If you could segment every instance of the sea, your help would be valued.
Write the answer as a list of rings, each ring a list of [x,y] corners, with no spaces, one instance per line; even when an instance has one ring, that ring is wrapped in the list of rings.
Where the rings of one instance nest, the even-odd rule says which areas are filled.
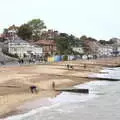
[[[93,81],[75,86],[73,87],[80,88],[88,88],[90,92],[89,94],[71,93],[67,92],[63,92],[54,98],[50,98],[46,99],[46,102],[49,104],[44,104],[29,111],[18,115],[10,116],[2,120],[120,120],[120,81],[108,81],[105,80],[101,81]],[[105,68],[105,69],[100,72],[102,73],[89,75],[92,76],[102,77],[107,78],[105,77],[111,78],[120,79],[120,68]]]

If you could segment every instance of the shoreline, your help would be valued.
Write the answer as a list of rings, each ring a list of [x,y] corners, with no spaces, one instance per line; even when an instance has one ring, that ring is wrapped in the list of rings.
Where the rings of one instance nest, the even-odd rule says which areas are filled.
[[[29,100],[25,101],[19,105],[18,105],[13,109],[15,110],[11,110],[11,111],[0,116],[0,120],[2,119],[6,119],[8,117],[19,115],[27,113],[34,109],[36,109],[40,107],[44,107],[48,105],[47,104],[46,102],[45,104],[43,100],[46,100],[50,98],[54,98],[58,95],[62,93],[63,92],[57,91],[52,91],[54,92],[50,95],[41,97],[41,96],[36,97]],[[82,84],[92,81],[95,81],[93,80],[89,80],[84,82],[72,84],[70,85],[65,86],[67,87],[71,87]],[[32,107],[32,105],[31,107],[26,105],[30,104],[29,105],[37,104],[36,103],[36,101],[39,101],[40,102],[37,107],[36,105]],[[39,106],[40,104],[42,106]],[[46,90],[45,93],[47,92]],[[23,107],[24,106],[26,107]]]
[[[94,80],[79,78],[77,78],[77,76],[81,77],[85,76],[86,77],[90,74],[98,73],[105,67],[101,66],[93,65],[93,61],[94,62],[99,63],[99,60],[93,60],[85,61],[81,60],[83,61],[70,61],[69,64],[71,64],[75,65],[76,63],[75,70],[66,70],[66,68],[62,65],[64,65],[69,62],[56,63],[49,65],[42,65],[24,66],[17,66],[10,68],[11,67],[6,67],[0,68],[0,72],[2,68],[2,70],[6,70],[7,73],[11,68],[10,74],[17,70],[18,73],[16,74],[12,74],[14,75],[9,77],[11,78],[6,80],[0,81],[0,86],[10,82],[14,83],[11,85],[16,85],[16,83],[20,86],[24,85],[25,89],[22,91],[15,91],[15,93],[12,91],[6,95],[3,95],[8,97],[6,98],[14,101],[13,103],[11,101],[5,106],[0,103],[3,107],[2,110],[0,111],[0,119],[3,118],[8,117],[12,115],[17,115],[22,112],[23,114],[25,111],[21,109],[18,110],[17,108],[22,105],[26,104],[30,102],[32,103],[37,100],[40,100],[46,98],[52,98],[61,93],[62,92],[54,92],[51,87],[52,80],[53,81],[55,81],[57,89],[58,88],[75,86],[74,85],[82,84],[86,82],[92,81]],[[29,85],[32,85],[30,84],[34,84],[38,86],[39,88],[40,89],[38,94],[31,94],[28,90]],[[86,68],[86,70],[85,70],[77,65],[82,64],[86,64],[90,63],[91,61],[92,65]],[[120,60],[120,58],[116,58],[110,65],[119,64],[118,59]],[[15,76],[18,80],[17,79],[15,84],[13,80],[12,80]],[[27,80],[24,78],[28,77],[29,75],[29,80],[25,81]],[[104,65],[106,61],[107,60],[103,61],[103,65]],[[27,72],[30,68],[30,71],[32,67],[32,71]],[[17,98],[18,102],[15,101],[13,100]],[[44,76],[41,79],[40,78],[40,76]],[[21,84],[20,80],[24,80],[22,82]],[[39,81],[35,81],[39,79],[40,79]],[[22,97],[23,97],[23,99],[19,98]],[[63,75],[62,77],[59,75]],[[1,113],[1,111],[5,112]],[[0,95],[2,93],[1,91]],[[117,64],[116,62],[117,59]],[[82,75],[81,73],[82,70]],[[27,87],[27,92],[26,90]],[[2,98],[5,99],[4,97]],[[23,73],[24,71],[24,75]],[[9,106],[9,110],[8,108]]]

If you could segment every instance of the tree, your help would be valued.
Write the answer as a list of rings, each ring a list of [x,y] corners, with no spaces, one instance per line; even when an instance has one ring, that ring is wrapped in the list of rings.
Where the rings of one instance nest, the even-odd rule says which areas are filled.
[[[72,48],[72,46],[76,46],[77,45],[76,41],[77,43],[75,36],[71,35],[70,34],[68,41],[69,39],[69,44]]]
[[[83,48],[85,53],[87,54],[91,54],[95,53],[95,50],[97,46],[97,40],[91,37],[88,37],[84,35],[80,37],[81,44]]]
[[[99,40],[99,43],[103,45],[107,44],[106,43],[106,41],[104,40]]]
[[[8,29],[6,27],[3,31],[3,34],[6,34],[4,35],[8,34]]]
[[[87,36],[84,35],[80,37],[80,40],[83,41],[88,39]]]
[[[87,39],[92,42],[96,42],[97,40],[91,37],[88,37]]]
[[[68,55],[73,54],[74,54],[74,52],[72,48],[76,46],[78,46],[78,40],[75,36],[66,34],[67,33],[60,33],[60,35],[54,39],[56,39],[56,41],[57,53],[66,55],[70,54]]]
[[[32,29],[32,36],[34,40],[39,40],[41,35],[42,30],[46,28],[46,27],[43,21],[39,19],[34,19],[30,21],[29,20],[28,24]]]
[[[19,27],[13,24],[12,26],[9,26],[8,30],[11,30],[13,32],[17,33],[17,32],[19,28]]]
[[[56,44],[57,50],[59,54],[65,54],[66,51],[66,55],[69,48],[69,47],[68,36],[69,38],[68,34],[64,33],[61,33],[56,39]]]
[[[116,42],[112,39],[108,40],[110,41],[103,40],[99,40],[99,43],[103,45],[112,44],[114,44]]]
[[[84,35],[80,37],[81,46],[82,46],[85,53],[88,54],[90,49],[89,50],[88,41],[88,37]]]
[[[17,33],[19,37],[20,37],[24,40],[30,40],[32,36],[32,29],[28,24],[24,24],[20,26],[18,30],[18,33]]]
[[[13,26],[9,26],[9,27],[4,29],[3,32],[4,37],[8,39],[16,39],[14,38],[18,36],[16,36],[19,28],[18,26],[12,25]]]

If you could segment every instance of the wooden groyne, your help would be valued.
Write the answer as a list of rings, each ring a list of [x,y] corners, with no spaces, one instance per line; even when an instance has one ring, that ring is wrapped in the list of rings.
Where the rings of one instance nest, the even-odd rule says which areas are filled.
[[[97,77],[81,77],[84,78],[94,80],[98,80],[111,81],[120,81],[120,79],[113,78],[109,78]]]
[[[87,79],[96,80],[98,80],[111,81],[120,81],[120,79],[116,78],[107,78],[103,77],[105,78],[101,77],[85,77],[79,76],[81,77],[77,76],[73,76],[72,77],[80,79],[79,78]],[[57,75],[55,76],[63,77],[70,78],[71,76],[63,75]]]
[[[83,93],[86,94],[90,93],[89,92],[89,90],[88,89],[76,88],[62,88],[60,89],[55,89],[55,91],[68,92]]]
[[[47,74],[50,75],[54,76],[57,77],[55,76],[63,78],[75,79],[75,78],[79,79],[84,78],[82,79],[86,79],[90,80],[88,79],[93,80],[98,80],[111,81],[120,81],[120,78],[112,78],[100,77],[96,77],[92,76],[94,77],[91,77],[87,76],[89,77],[83,76],[74,76],[70,75],[72,76],[67,75],[55,74],[57,75],[53,74]]]

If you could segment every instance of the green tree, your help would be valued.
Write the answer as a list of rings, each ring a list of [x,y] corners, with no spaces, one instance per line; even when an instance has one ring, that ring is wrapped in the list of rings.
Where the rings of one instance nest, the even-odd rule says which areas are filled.
[[[84,35],[80,37],[80,40],[83,41],[88,39],[87,36]]]
[[[74,53],[72,47],[77,46],[78,42],[77,44],[78,41],[79,40],[72,35],[69,35],[65,33],[61,33],[56,39],[56,41],[57,53],[66,55],[70,54],[69,55]]]
[[[68,36],[69,38],[68,34],[64,33],[61,33],[56,39],[56,44],[57,50],[59,54],[65,54],[65,50],[67,53],[68,47],[69,49]]]
[[[34,40],[39,40],[41,35],[42,30],[46,28],[46,27],[43,21],[39,19],[34,19],[30,21],[29,20],[28,24],[32,29],[32,36]]]
[[[18,30],[18,33],[17,33],[19,37],[20,37],[24,40],[30,40],[32,36],[32,29],[28,24],[24,24],[20,26]]]
[[[84,35],[80,37],[81,46],[82,46],[85,53],[88,54],[89,50],[89,47],[87,43],[88,43],[88,37]]]
[[[3,34],[6,34],[4,35],[8,34],[8,29],[6,27],[3,31]]]
[[[107,42],[104,40],[99,40],[99,43],[103,45],[105,45]]]

